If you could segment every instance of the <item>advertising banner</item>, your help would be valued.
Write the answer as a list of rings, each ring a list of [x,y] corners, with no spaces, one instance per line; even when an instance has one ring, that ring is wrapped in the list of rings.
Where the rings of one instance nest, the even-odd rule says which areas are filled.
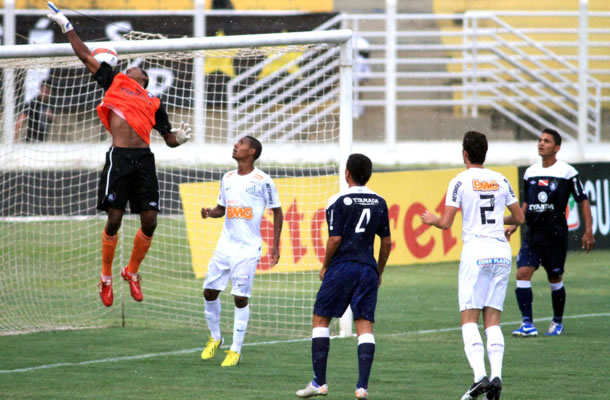
[[[205,9],[263,10],[290,10],[315,11],[332,11],[334,7],[334,0],[204,0]],[[70,7],[81,9],[89,9],[102,8],[110,10],[192,10],[194,5],[193,0],[152,0],[145,2],[138,0],[105,0],[101,2],[97,0],[80,0],[69,3]],[[42,2],[37,0],[16,0],[15,3],[17,9],[35,9],[40,8],[47,9],[46,2]],[[57,3],[62,9],[65,4]]]
[[[461,212],[457,215],[453,226],[447,230],[440,230],[421,223],[420,215],[427,209],[439,214],[443,212],[446,192],[450,180],[463,169],[414,171],[374,173],[368,186],[387,200],[392,238],[392,248],[389,264],[394,265],[429,263],[459,260],[462,246],[461,235]],[[339,177],[332,176],[282,178],[274,180],[278,189],[285,217],[280,244],[281,256],[280,263],[272,268],[269,264],[268,254],[273,223],[271,213],[265,214],[260,230],[264,239],[263,256],[258,268],[260,272],[290,272],[319,269],[324,258],[326,240],[328,236],[325,209],[328,198],[339,190]],[[197,183],[184,183],[180,185],[180,193],[185,216],[194,272],[197,277],[204,277],[208,264],[221,231],[224,218],[202,220],[200,213],[201,207],[215,207],[220,182]],[[505,175],[513,185],[517,184],[517,167],[512,167],[493,168]],[[517,254],[519,240],[516,234],[511,240],[513,255]]]

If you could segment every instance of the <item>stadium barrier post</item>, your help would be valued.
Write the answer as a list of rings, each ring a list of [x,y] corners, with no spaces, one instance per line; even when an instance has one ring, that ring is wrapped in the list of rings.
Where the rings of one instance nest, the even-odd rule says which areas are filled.
[[[396,0],[386,0],[386,54],[386,88],[385,125],[386,145],[387,151],[393,151],[396,141],[396,50]]]
[[[353,78],[352,73],[353,59],[352,38],[341,45],[340,62],[340,136],[340,156],[339,179],[339,186],[341,191],[347,190],[348,186],[345,177],[345,171],[347,159],[352,149],[352,141],[353,137],[352,133],[353,123],[352,105],[353,101]],[[352,323],[353,315],[350,307],[349,307],[341,318],[339,323],[340,329],[340,337],[352,336]]]
[[[588,0],[580,0],[579,5],[579,52],[578,85],[578,132],[579,156],[584,162],[584,154],[588,133],[587,119],[588,114],[587,110],[588,102],[588,89],[587,85],[588,69]]]
[[[205,124],[206,116],[205,93],[205,59],[202,57],[196,57],[194,61],[194,105],[193,114],[194,122],[193,126],[194,134],[194,142],[198,144],[205,144]],[[194,37],[206,37],[206,21],[204,0],[195,0],[194,30]]]
[[[15,92],[14,69],[5,69],[3,76],[3,120],[4,144],[11,145],[14,139],[15,117]],[[4,9],[4,45],[15,45],[15,4],[14,0],[5,0]]]

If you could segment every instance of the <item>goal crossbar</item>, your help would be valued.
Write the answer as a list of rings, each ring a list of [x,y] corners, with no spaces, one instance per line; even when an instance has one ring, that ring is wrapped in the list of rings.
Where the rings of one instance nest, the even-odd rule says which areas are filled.
[[[234,48],[242,48],[272,46],[281,46],[332,43],[339,44],[344,43],[352,38],[352,30],[337,30],[262,34],[241,35],[216,37],[202,37],[163,39],[155,39],[134,42],[130,41],[96,42],[96,46],[113,46],[119,54],[126,53],[135,54],[157,52],[170,50],[175,51],[218,50]],[[0,59],[9,58],[53,57],[73,56],[74,52],[70,44],[66,43],[58,44],[16,45],[0,46]]]

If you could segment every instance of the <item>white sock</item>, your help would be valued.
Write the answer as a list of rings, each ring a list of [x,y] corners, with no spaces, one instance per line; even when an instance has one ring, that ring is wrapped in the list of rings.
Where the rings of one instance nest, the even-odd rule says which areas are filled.
[[[473,370],[474,376],[474,381],[477,382],[487,375],[485,367],[484,352],[483,342],[478,327],[476,323],[467,323],[462,326],[462,332],[465,352],[470,365]]]
[[[551,291],[555,291],[559,290],[564,286],[563,281],[561,281],[557,283],[549,283],[551,290]]]
[[[112,281],[112,275],[106,276],[108,275],[101,274],[101,279],[104,281]]]
[[[501,329],[499,325],[495,325],[487,328],[485,331],[487,338],[487,352],[491,371],[490,380],[496,377],[501,378],[504,349],[504,338]]]
[[[241,353],[241,348],[243,344],[245,337],[247,329],[250,313],[250,308],[248,304],[246,307],[240,308],[235,307],[234,318],[234,322],[233,341],[230,350],[237,353]]]
[[[205,316],[210,334],[214,340],[220,340],[222,336],[220,330],[220,322],[221,304],[219,299],[215,299],[217,300],[211,301],[204,300],[205,308]]]

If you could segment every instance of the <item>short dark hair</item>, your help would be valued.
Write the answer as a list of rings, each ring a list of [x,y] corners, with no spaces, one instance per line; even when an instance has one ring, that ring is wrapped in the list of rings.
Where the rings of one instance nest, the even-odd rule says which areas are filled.
[[[254,160],[256,161],[260,156],[262,152],[262,145],[260,141],[254,137],[249,135],[244,137],[249,141],[250,147],[255,149]]]
[[[354,153],[349,156],[347,162],[346,167],[349,171],[352,178],[357,185],[362,186],[366,184],[369,180],[371,176],[372,172],[372,163],[370,159],[366,156],[362,154]]]
[[[140,68],[140,69],[142,73],[146,78],[144,82],[143,88],[144,86],[145,90],[148,86],[149,82],[149,77],[147,72],[142,68]]]
[[[482,133],[475,131],[469,131],[465,133],[463,140],[463,149],[468,153],[468,157],[469,161],[473,164],[483,164],[485,161],[486,155],[488,148],[488,144],[486,136]]]
[[[549,134],[554,137],[553,138],[555,145],[561,145],[562,141],[562,139],[560,135],[556,130],[550,128],[546,128],[541,132],[544,133]]]

